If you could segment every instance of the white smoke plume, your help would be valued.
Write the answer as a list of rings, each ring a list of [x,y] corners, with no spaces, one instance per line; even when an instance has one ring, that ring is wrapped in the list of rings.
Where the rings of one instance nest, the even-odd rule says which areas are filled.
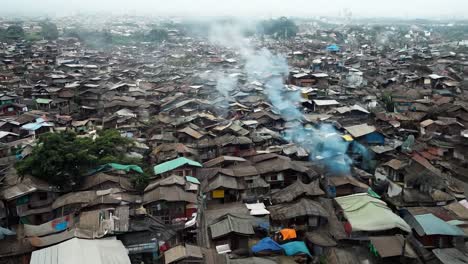
[[[253,44],[242,36],[242,31],[238,26],[220,27],[216,26],[212,29],[210,40],[215,44],[237,51],[245,63],[244,70],[249,82],[258,81],[265,84],[265,88],[264,92],[271,103],[284,119],[290,121],[296,120],[300,121],[304,120],[303,114],[300,108],[300,91],[289,91],[286,86],[284,81],[287,77],[289,73],[288,63],[284,55],[279,54],[275,54],[266,49],[256,49]],[[319,162],[324,165],[331,174],[349,174],[352,161],[346,153],[350,144],[345,141],[332,125],[325,124],[314,127],[306,127],[298,125],[288,129],[284,132],[284,138],[301,146],[309,151],[311,160]],[[226,87],[229,87],[230,82],[223,79],[218,79],[218,90],[222,94],[227,96]]]

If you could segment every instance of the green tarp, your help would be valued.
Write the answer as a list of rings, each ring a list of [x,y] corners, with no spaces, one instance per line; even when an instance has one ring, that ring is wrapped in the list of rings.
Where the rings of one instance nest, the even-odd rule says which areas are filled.
[[[141,167],[137,165],[126,165],[115,163],[108,163],[97,168],[96,171],[97,172],[103,170],[109,169],[122,170],[128,172],[132,170],[139,173],[144,173]]]
[[[54,100],[51,99],[37,98],[36,101],[36,103],[41,104],[48,104]]]
[[[398,228],[407,232],[411,232],[410,226],[400,217],[392,212],[385,202],[369,195],[366,193],[360,193],[336,198],[335,200],[340,206],[343,209],[344,215],[352,227],[352,231],[380,231],[389,230],[394,228]]]

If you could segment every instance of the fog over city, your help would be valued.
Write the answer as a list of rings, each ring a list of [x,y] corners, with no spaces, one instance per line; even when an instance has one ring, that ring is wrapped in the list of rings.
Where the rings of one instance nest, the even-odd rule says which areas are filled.
[[[419,17],[444,18],[463,18],[467,16],[468,0],[448,0],[444,1],[432,0],[412,0],[408,1],[402,0],[387,1],[381,0],[362,0],[358,1],[342,0],[293,0],[289,1],[277,0],[242,0],[238,1],[218,0],[200,0],[196,1],[184,0],[136,0],[132,1],[122,0],[72,0],[68,1],[56,0],[2,0],[2,6],[0,13],[9,14],[62,16],[79,13],[89,13],[102,12],[119,14],[126,13],[130,14],[161,15],[220,16],[302,16],[315,15],[340,16],[346,13],[350,13],[354,16],[373,17],[386,17],[409,18]]]
[[[0,0],[0,264],[419,264],[468,264],[468,0]]]

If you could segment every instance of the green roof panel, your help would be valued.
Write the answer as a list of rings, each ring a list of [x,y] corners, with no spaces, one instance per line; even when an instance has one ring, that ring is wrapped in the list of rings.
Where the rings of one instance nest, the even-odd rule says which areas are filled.
[[[456,226],[451,225],[448,223],[432,214],[425,214],[419,215],[414,216],[414,217],[422,229],[425,235],[437,235],[458,236],[464,236],[463,230]],[[422,233],[418,235],[423,235]]]
[[[52,99],[38,98],[36,99],[36,103],[41,104],[48,104],[53,101]]]
[[[196,178],[192,176],[187,176],[185,177],[187,181],[195,184],[200,184],[200,181]]]
[[[180,157],[173,160],[162,163],[155,166],[154,167],[154,171],[155,175],[161,174],[175,169],[185,165],[188,165],[198,167],[202,167],[202,165],[198,162],[188,159],[184,157]]]

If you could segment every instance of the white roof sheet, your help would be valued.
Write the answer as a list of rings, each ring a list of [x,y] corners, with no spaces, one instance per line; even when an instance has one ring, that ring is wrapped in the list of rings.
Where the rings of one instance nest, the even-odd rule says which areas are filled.
[[[365,124],[360,124],[362,125],[358,125],[347,127],[345,127],[345,130],[349,132],[353,137],[357,138],[371,133],[377,130],[376,129],[374,126],[372,126]]]
[[[250,215],[256,216],[257,215],[268,215],[271,213],[267,210],[266,209],[266,205],[265,207],[264,203],[256,203],[252,204],[245,204],[246,206],[250,211]]]
[[[316,104],[318,106],[335,105],[339,105],[340,103],[338,101],[334,100],[313,100],[314,104]]]
[[[432,79],[440,79],[445,77],[443,76],[442,76],[435,74],[431,74],[427,76]]]
[[[371,113],[364,108],[356,104],[350,107],[347,106],[336,108],[337,111],[342,114],[348,112],[355,110],[353,111],[358,111],[369,114]]]
[[[127,251],[120,240],[112,239],[89,240],[85,239],[74,238],[53,246],[32,252],[30,264],[61,264],[65,263],[70,264],[80,264],[84,263],[89,264],[131,264],[130,260],[128,256]]]
[[[330,76],[328,74],[324,73],[315,73],[311,75],[317,78],[324,78]]]

